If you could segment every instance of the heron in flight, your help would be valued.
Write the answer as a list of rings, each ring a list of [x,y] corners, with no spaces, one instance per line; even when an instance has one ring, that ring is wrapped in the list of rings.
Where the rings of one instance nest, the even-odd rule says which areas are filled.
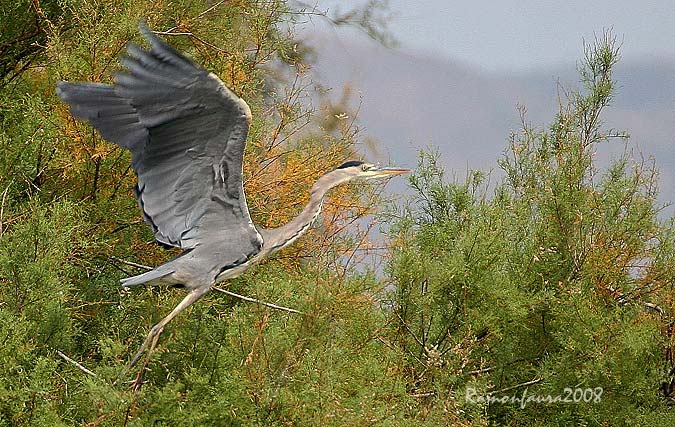
[[[120,59],[127,70],[116,75],[114,84],[58,82],[57,94],[68,105],[73,116],[89,121],[105,139],[131,151],[132,166],[138,178],[135,193],[145,221],[151,226],[157,242],[184,250],[180,256],[148,272],[121,280],[122,287],[165,284],[183,287],[189,292],[168,315],[153,327],[128,367],[134,366],[144,352],[152,353],[165,326],[175,317],[206,294],[215,284],[238,276],[263,258],[288,245],[309,229],[320,213],[324,196],[331,188],[356,178],[388,177],[408,172],[404,169],[383,167],[359,161],[349,161],[319,178],[312,187],[309,202],[295,219],[278,228],[265,229],[253,224],[248,210],[243,187],[243,156],[252,114],[247,104],[226,87],[218,77],[202,68],[163,41],[141,23],[140,30],[151,46],[147,50],[132,44],[128,45],[128,55]]]

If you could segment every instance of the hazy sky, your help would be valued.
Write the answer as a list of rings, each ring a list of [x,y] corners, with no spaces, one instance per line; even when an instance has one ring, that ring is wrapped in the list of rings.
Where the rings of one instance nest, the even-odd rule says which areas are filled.
[[[615,35],[623,41],[622,56],[627,59],[648,55],[675,58],[675,0],[490,0],[455,1],[449,0],[389,0],[390,8],[393,13],[390,28],[403,47],[425,51],[435,55],[441,54],[451,59],[463,61],[490,71],[520,71],[572,62],[580,56],[583,40],[593,40],[594,33],[602,33],[603,29],[612,28]],[[363,0],[342,0],[340,5],[362,4]],[[326,1],[318,4],[330,6],[334,2]]]

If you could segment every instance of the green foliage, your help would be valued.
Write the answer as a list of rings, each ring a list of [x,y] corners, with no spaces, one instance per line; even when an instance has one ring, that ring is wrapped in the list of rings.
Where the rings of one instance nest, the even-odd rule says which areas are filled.
[[[622,137],[601,132],[600,112],[611,100],[613,85],[611,70],[619,55],[612,38],[607,36],[587,49],[585,61],[579,66],[584,92],[572,92],[549,128],[540,131],[525,123],[522,132],[512,135],[508,151],[500,162],[506,177],[489,198],[482,173],[474,172],[465,183],[447,183],[433,153],[422,155],[419,168],[410,181],[418,197],[394,231],[397,247],[389,270],[396,286],[392,294],[392,340],[405,354],[410,387],[417,393],[434,393],[429,401],[430,411],[452,402],[472,420],[479,422],[485,412],[490,423],[514,425],[645,425],[647,418],[655,425],[671,425],[674,420],[662,385],[672,381],[672,287],[664,281],[674,257],[671,226],[657,218],[654,167],[632,160],[628,151],[603,172],[595,166],[594,155],[599,143]],[[598,403],[526,404],[474,403],[467,397],[475,393],[496,397],[530,395],[565,395],[565,388],[598,388],[604,390]]]
[[[80,219],[78,206],[65,202],[58,202],[47,208],[34,205],[24,214],[26,218],[9,233],[2,236],[0,248],[0,334],[3,344],[0,350],[2,384],[0,388],[0,424],[5,425],[57,425],[59,419],[52,393],[63,386],[63,378],[54,375],[58,361],[49,355],[57,347],[67,352],[74,347],[74,338],[78,333],[78,323],[74,316],[75,308],[70,304],[76,293],[73,283],[77,278],[77,272],[73,267],[86,243],[76,225]]]
[[[424,154],[410,184],[419,197],[392,226],[392,258],[385,278],[349,271],[337,261],[358,241],[337,233],[368,210],[366,188],[353,186],[337,189],[325,210],[322,238],[309,238],[227,285],[229,290],[300,310],[301,316],[211,293],[169,325],[151,361],[140,393],[130,390],[132,375],[121,371],[150,328],[184,297],[180,290],[157,288],[120,290],[119,278],[137,273],[128,261],[156,265],[177,254],[156,246],[136,207],[128,154],[101,139],[88,125],[75,121],[53,94],[57,79],[110,82],[126,43],[138,40],[137,22],[144,16],[152,28],[171,29],[170,42],[216,73],[251,105],[254,115],[245,167],[248,198],[257,223],[271,227],[297,213],[315,177],[351,155],[356,132],[342,117],[343,107],[324,101],[326,116],[315,122],[301,101],[308,89],[303,71],[308,50],[291,35],[294,21],[317,10],[285,1],[120,1],[58,0],[4,5],[4,13],[24,11],[16,20],[2,20],[4,40],[0,50],[0,296],[0,426],[293,425],[571,425],[672,425],[667,399],[674,393],[672,272],[674,267],[672,224],[658,220],[654,169],[625,155],[601,172],[592,159],[598,144],[621,136],[601,132],[600,111],[612,100],[611,70],[618,56],[611,38],[589,48],[580,72],[584,92],[572,93],[550,127],[542,131],[527,125],[513,137],[501,163],[506,179],[491,191],[482,172],[473,172],[464,183],[447,183],[434,155]],[[506,394],[527,388],[532,395],[561,394],[565,387],[603,387],[600,403],[517,406],[466,402],[467,392]],[[380,1],[370,1],[360,10],[340,12],[333,18],[337,25],[358,25],[381,40]]]
[[[0,88],[2,88],[18,77],[33,63],[41,59],[42,48],[48,36],[48,29],[45,24],[49,21],[59,26],[64,20],[68,18],[63,2],[56,0],[44,0],[37,2],[26,0],[0,2],[0,26]]]

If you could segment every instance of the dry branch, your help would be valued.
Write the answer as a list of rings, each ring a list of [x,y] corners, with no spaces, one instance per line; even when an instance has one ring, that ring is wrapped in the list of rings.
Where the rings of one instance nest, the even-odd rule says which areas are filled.
[[[299,314],[305,314],[302,312],[294,309],[273,304],[262,301],[249,297],[244,296],[215,286],[211,288],[216,291],[221,292],[233,297],[249,302],[251,302],[263,305],[267,307],[292,313]]]

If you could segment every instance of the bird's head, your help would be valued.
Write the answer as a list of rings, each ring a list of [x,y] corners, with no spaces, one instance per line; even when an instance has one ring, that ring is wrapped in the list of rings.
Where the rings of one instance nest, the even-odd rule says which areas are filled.
[[[334,170],[326,174],[317,180],[313,187],[312,192],[318,191],[322,193],[335,186],[355,179],[372,179],[389,177],[409,172],[409,170],[405,169],[389,167],[384,167],[360,161],[349,161],[344,163]]]
[[[348,161],[339,166],[335,171],[340,171],[349,179],[359,178],[366,179],[384,178],[402,174],[409,172],[409,170],[400,168],[390,167],[384,167],[377,165],[360,161]]]

